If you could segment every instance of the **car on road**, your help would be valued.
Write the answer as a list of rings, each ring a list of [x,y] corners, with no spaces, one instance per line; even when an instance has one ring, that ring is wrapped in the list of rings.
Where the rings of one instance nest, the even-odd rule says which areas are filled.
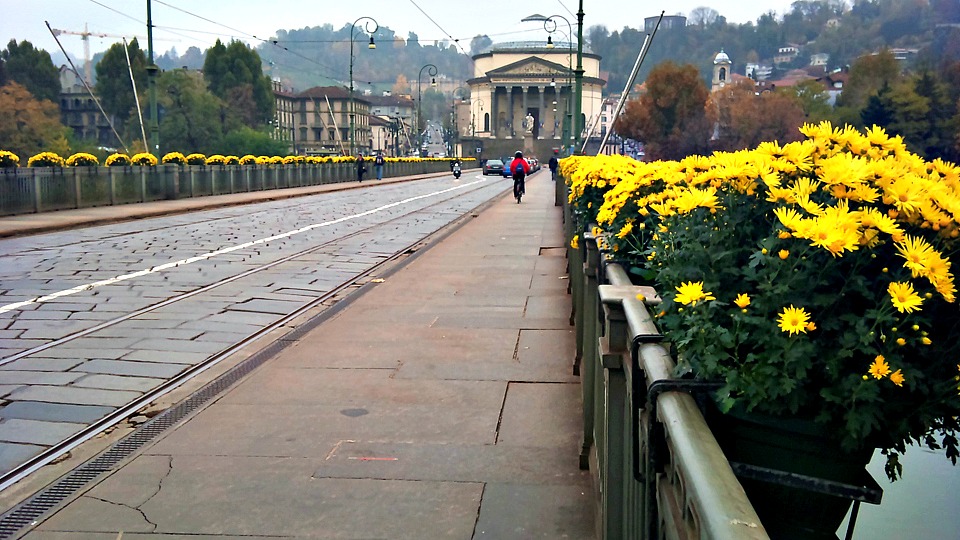
[[[482,174],[485,176],[491,174],[502,174],[504,169],[504,164],[501,160],[493,159],[489,159],[482,165]]]

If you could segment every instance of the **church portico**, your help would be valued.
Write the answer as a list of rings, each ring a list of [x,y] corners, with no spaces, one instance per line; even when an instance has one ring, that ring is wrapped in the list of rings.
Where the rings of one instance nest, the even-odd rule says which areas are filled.
[[[548,48],[545,42],[515,42],[491,46],[490,50],[475,56],[475,77],[467,81],[471,91],[470,122],[476,157],[508,155],[519,149],[545,156],[551,154],[553,149],[566,146],[572,139],[574,79],[571,67],[573,60],[568,49]],[[599,57],[587,51],[584,55],[584,100],[582,117],[586,126],[586,119],[599,113],[602,108],[598,98],[604,81],[599,78]]]

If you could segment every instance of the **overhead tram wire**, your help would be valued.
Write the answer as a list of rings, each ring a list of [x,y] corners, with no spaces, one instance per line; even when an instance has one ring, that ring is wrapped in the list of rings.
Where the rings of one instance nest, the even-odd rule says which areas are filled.
[[[222,24],[192,13],[159,0],[152,0],[158,3],[191,16],[193,16],[210,23],[218,25],[240,34],[244,37],[250,38],[273,45],[299,58],[331,72],[336,72],[336,69],[320,63],[313,59],[298,53],[278,44],[277,40],[267,40],[231,27]],[[145,26],[145,21],[104,4],[96,0],[88,0],[91,2],[103,8],[134,21]],[[195,37],[177,32],[167,27],[154,25],[154,28],[191,40],[197,39]],[[233,36],[204,31],[184,29],[175,29],[182,31],[215,35],[219,37],[228,37],[232,38],[241,36]],[[321,72],[320,75],[332,81],[340,81],[343,77],[335,77]]]
[[[115,13],[138,23],[142,25],[146,26],[146,22],[143,20],[136,17],[120,11],[116,9],[95,0],[89,0],[90,2]],[[192,39],[194,37],[167,30],[169,33],[188,39]],[[153,28],[158,28],[155,24]]]
[[[469,57],[471,56],[463,49],[459,42],[459,39],[452,36],[443,28],[425,11],[417,4],[415,0],[409,0],[419,11],[439,29],[446,35],[446,37],[453,41],[463,54]]]
[[[279,40],[261,38],[255,35],[223,24],[216,21],[175,6],[161,0],[152,0],[157,3],[212,24],[220,26],[249,38],[273,45],[287,52],[327,70],[337,71],[333,68],[320,63],[313,59],[291,50],[289,48],[279,45]],[[340,80],[340,79],[323,74],[323,76],[332,80]]]

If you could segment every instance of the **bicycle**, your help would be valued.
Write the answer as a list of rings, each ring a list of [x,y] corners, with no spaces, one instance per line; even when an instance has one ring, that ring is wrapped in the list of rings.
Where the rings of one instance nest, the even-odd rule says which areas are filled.
[[[514,181],[514,196],[516,199],[518,204],[520,204],[522,196],[525,194],[525,176],[523,172],[518,173],[514,173],[513,177]]]

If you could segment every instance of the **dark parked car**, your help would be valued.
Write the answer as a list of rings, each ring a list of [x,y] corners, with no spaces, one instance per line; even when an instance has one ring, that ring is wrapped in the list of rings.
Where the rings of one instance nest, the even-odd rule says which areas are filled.
[[[495,159],[489,159],[482,165],[482,174],[485,176],[489,174],[502,174],[504,168],[504,164],[502,161]]]

